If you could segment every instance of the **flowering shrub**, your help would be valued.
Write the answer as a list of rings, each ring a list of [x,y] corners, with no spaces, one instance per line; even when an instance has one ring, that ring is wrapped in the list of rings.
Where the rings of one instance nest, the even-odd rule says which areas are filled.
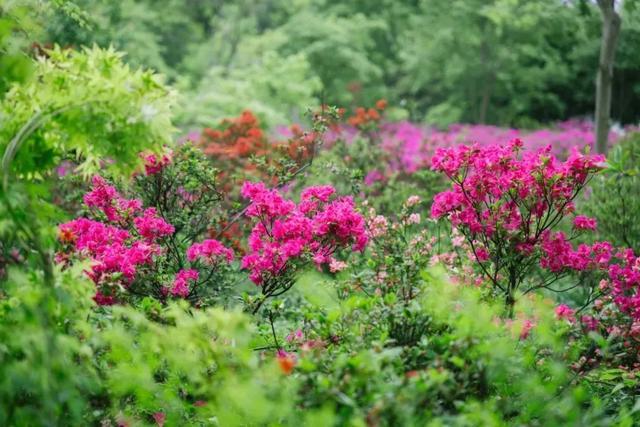
[[[146,206],[153,206],[163,218],[175,227],[176,233],[183,235],[187,241],[194,242],[206,235],[210,228],[217,225],[225,219],[226,212],[220,206],[222,196],[217,169],[213,168],[199,150],[189,142],[179,146],[172,152],[167,150],[159,155],[152,153],[140,154],[145,173],[138,173],[133,176],[130,192]]]
[[[383,295],[390,293],[395,293],[406,303],[415,298],[420,287],[418,285],[422,280],[421,273],[429,264],[435,241],[435,237],[430,237],[426,229],[419,231],[424,225],[418,209],[423,202],[418,195],[412,195],[404,202],[395,220],[390,220],[386,217],[377,213],[373,207],[369,209],[367,219],[367,231],[370,241],[370,257],[367,261],[366,271],[372,276],[365,282],[375,286],[372,290],[375,294]]]
[[[356,108],[354,114],[347,119],[348,124],[362,130],[371,130],[376,128],[382,117],[382,114],[387,106],[387,100],[381,99],[376,102],[375,107],[369,108],[360,107]]]
[[[274,144],[276,148],[285,154],[296,165],[301,166],[311,159],[314,153],[317,135],[313,132],[308,132],[302,129],[299,125],[293,124],[280,133],[287,138],[285,141],[275,141]]]
[[[238,117],[224,120],[220,123],[220,129],[205,128],[202,132],[200,143],[204,153],[214,159],[218,165],[225,164],[225,174],[234,174],[234,168],[250,172],[256,168],[249,161],[250,157],[266,155],[270,148],[267,139],[257,119],[252,112],[247,110]]]
[[[565,158],[570,155],[573,149],[577,148],[583,151],[588,148],[594,151],[594,127],[592,122],[574,119],[554,124],[546,128],[532,130],[508,128],[486,125],[454,124],[444,130],[432,129],[425,129],[426,144],[432,153],[438,148],[450,148],[460,144],[476,143],[483,147],[498,143],[504,144],[516,138],[522,139],[524,143],[523,148],[528,151],[535,151],[550,145],[552,154],[560,158]],[[623,131],[619,129],[611,132],[609,137],[610,145],[614,145],[619,139]]]
[[[575,251],[564,232],[553,230],[564,218],[574,212],[574,200],[590,179],[601,167],[602,157],[582,155],[576,151],[564,162],[558,161],[547,149],[536,152],[522,152],[522,142],[516,139],[507,146],[461,146],[451,149],[439,149],[432,160],[434,169],[443,173],[454,184],[452,189],[436,195],[431,210],[432,217],[436,219],[444,217],[465,236],[478,266],[497,291],[503,294],[508,306],[513,305],[515,292],[526,282],[525,293],[540,288],[547,288],[566,270],[582,271],[608,261],[606,244],[582,245]],[[528,275],[537,263],[552,275],[539,283],[528,283]],[[578,215],[574,221],[574,232],[595,228],[595,221]]]
[[[144,297],[150,297],[163,301],[170,297],[185,298],[197,305],[210,303],[210,299],[218,296],[224,282],[221,274],[233,260],[233,252],[214,239],[196,242],[208,228],[212,203],[218,200],[210,175],[197,167],[197,155],[188,147],[178,149],[178,158],[173,160],[169,152],[159,157],[154,154],[143,154],[145,174],[134,177],[134,187],[140,191],[141,199],[126,199],[102,177],[96,175],[92,181],[93,186],[83,199],[87,215],[60,225],[59,240],[63,246],[57,257],[57,261],[67,265],[75,259],[87,259],[90,264],[85,274],[96,284],[95,301],[100,305],[109,305],[119,302],[133,302]],[[152,207],[142,208],[149,203]]]
[[[576,315],[578,311],[562,305],[555,310],[558,316],[570,322],[573,326],[577,335],[595,332],[607,339],[608,348],[587,351],[584,360],[574,368],[580,371],[586,372],[597,366],[597,362],[607,366],[611,366],[628,371],[632,374],[640,372],[640,357],[638,351],[640,347],[640,257],[635,256],[631,249],[625,249],[613,250],[609,247],[604,253],[609,261],[602,269],[604,278],[600,282],[598,287],[593,296],[589,301],[593,303],[589,311],[583,311],[581,316]]]
[[[326,267],[336,270],[344,267],[335,257],[338,251],[345,249],[362,252],[367,244],[368,238],[366,234],[364,218],[356,210],[351,197],[335,197],[335,189],[330,186],[309,187],[302,191],[299,204],[285,198],[276,190],[270,190],[262,183],[245,182],[242,188],[242,195],[251,202],[246,212],[247,216],[257,220],[249,237],[249,252],[242,259],[242,268],[250,271],[250,279],[261,288],[263,297],[256,305],[255,312],[266,298],[283,294],[293,286],[296,273],[312,262],[319,269]]]
[[[313,155],[320,136],[331,117],[336,114],[334,109],[323,108],[320,112],[314,113],[312,118],[313,128],[309,131],[305,131],[298,125],[293,125],[285,129],[281,133],[287,140],[270,140],[260,126],[258,118],[249,110],[245,110],[239,117],[222,120],[218,129],[204,128],[198,142],[204,152],[216,165],[221,167],[225,192],[232,190],[232,180],[237,179],[241,180],[247,177],[255,177],[276,183],[281,182],[283,173],[291,173],[311,159]]]
[[[253,154],[260,154],[266,150],[266,139],[260,126],[258,120],[251,111],[246,110],[237,118],[223,120],[221,124],[222,129],[218,130],[209,128],[203,130],[202,138],[203,150],[205,154],[232,159],[243,157],[248,157]]]
[[[430,157],[433,153],[431,141],[427,139],[427,133],[424,129],[409,122],[404,121],[402,122],[392,122],[386,123],[381,126],[381,141],[380,146],[390,157],[389,169],[393,171],[400,171],[409,174],[415,173],[422,168],[428,166]]]
[[[312,164],[318,148],[322,143],[322,137],[328,127],[337,117],[337,109],[324,106],[318,111],[311,114],[311,129],[303,130],[299,125],[293,125],[288,128],[281,129],[280,135],[286,138],[274,137],[272,141],[264,134],[256,117],[249,111],[244,111],[240,117],[232,119],[226,119],[221,122],[219,130],[205,128],[198,142],[213,164],[221,170],[218,179],[218,186],[227,197],[222,202],[225,211],[237,210],[237,201],[240,188],[237,184],[248,179],[256,179],[281,187],[287,184]],[[240,254],[246,250],[240,242],[246,231],[238,220],[244,210],[240,210],[226,218],[222,218],[210,231],[210,235],[228,243]]]

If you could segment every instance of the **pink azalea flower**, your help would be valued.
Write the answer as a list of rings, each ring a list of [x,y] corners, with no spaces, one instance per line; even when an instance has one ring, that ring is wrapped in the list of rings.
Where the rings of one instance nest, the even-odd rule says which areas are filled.
[[[420,203],[421,202],[421,198],[420,197],[416,195],[412,195],[407,199],[406,204],[407,207],[412,207]]]
[[[134,218],[135,228],[141,236],[150,241],[154,241],[163,237],[173,234],[175,230],[173,226],[157,215],[157,212],[155,208],[149,208],[144,211],[142,216]]]
[[[185,298],[189,296],[190,292],[189,282],[196,282],[199,276],[198,271],[191,269],[187,270],[182,270],[177,273],[174,280],[173,285],[171,289],[171,294],[175,296],[179,296]]]
[[[209,264],[213,264],[222,259],[226,259],[227,263],[233,261],[234,257],[233,251],[225,246],[217,240],[213,239],[207,239],[200,243],[193,244],[187,251],[187,257],[189,261],[193,262],[198,259],[200,259]]]
[[[411,213],[407,220],[408,225],[409,224],[419,224],[421,219],[420,214],[416,213]]]
[[[258,218],[248,239],[249,252],[241,259],[241,267],[250,271],[250,279],[259,286],[266,280],[286,273],[288,268],[295,263],[302,262],[302,256],[308,254],[318,268],[327,265],[335,270],[344,266],[332,256],[337,249],[349,247],[355,251],[363,251],[368,239],[363,216],[355,210],[353,200],[347,196],[334,198],[335,190],[332,186],[309,187],[302,192],[299,205],[284,199],[277,190],[268,190],[264,184],[245,182],[242,188],[242,195],[252,201],[247,211],[247,216]]]
[[[171,163],[171,152],[168,152],[159,157],[153,153],[142,153],[140,156],[144,162],[145,171],[146,175],[153,175],[158,173],[164,169],[167,165]]]
[[[597,223],[596,219],[587,217],[583,215],[578,215],[574,218],[573,225],[576,230],[588,230],[595,231],[597,227]]]
[[[153,414],[154,421],[155,421],[158,427],[163,427],[165,423],[166,419],[166,415],[162,412],[157,412]]]
[[[567,320],[572,323],[575,322],[574,313],[575,315],[575,310],[571,309],[571,308],[564,304],[561,304],[556,307],[555,312],[557,318],[560,319]]]

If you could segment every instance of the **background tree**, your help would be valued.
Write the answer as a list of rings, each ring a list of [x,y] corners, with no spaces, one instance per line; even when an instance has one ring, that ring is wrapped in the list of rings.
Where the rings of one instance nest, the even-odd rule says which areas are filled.
[[[128,63],[153,67],[161,71],[185,93],[178,123],[184,126],[215,122],[224,117],[238,114],[251,106],[268,126],[280,124],[318,100],[347,107],[370,105],[382,96],[403,109],[403,114],[416,120],[444,126],[457,121],[529,127],[577,116],[593,117],[595,101],[593,70],[598,67],[598,51],[601,39],[600,11],[596,2],[566,2],[559,0],[523,1],[494,0],[488,1],[385,0],[381,2],[309,0],[290,2],[284,0],[216,2],[128,0],[122,2],[77,0],[79,5],[92,8],[87,30],[59,11],[48,22],[42,41],[71,46],[96,44],[126,51]],[[626,6],[619,13],[625,24],[616,54],[619,61],[612,68],[611,119],[627,124],[640,118],[640,62],[635,51],[640,31],[640,15]]]
[[[606,154],[607,150],[609,129],[609,120],[611,108],[613,69],[616,49],[622,21],[615,7],[615,0],[597,0],[602,16],[602,36],[599,59],[596,86],[595,121],[596,129],[596,148],[599,153]]]

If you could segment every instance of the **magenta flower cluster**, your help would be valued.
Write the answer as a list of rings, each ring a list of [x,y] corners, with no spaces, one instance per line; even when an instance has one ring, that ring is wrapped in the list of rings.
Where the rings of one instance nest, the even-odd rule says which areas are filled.
[[[523,150],[535,152],[550,145],[552,154],[559,158],[566,159],[575,147],[583,151],[587,148],[594,149],[594,124],[589,121],[574,119],[557,123],[551,127],[532,130],[501,127],[477,124],[453,124],[444,129],[419,125],[408,121],[388,122],[382,123],[376,133],[376,141],[384,154],[386,168],[382,170],[376,169],[368,170],[365,179],[365,185],[371,185],[376,182],[387,180],[394,173],[412,174],[417,171],[431,166],[432,158],[439,148],[454,148],[461,145],[471,145],[476,144],[484,148],[497,144],[506,144],[517,137],[524,141]],[[328,146],[332,144],[338,139],[344,139],[348,144],[361,135],[357,128],[345,125],[329,133],[326,137]],[[613,145],[627,132],[635,132],[634,126],[623,129],[612,129],[609,136],[609,144]]]
[[[506,146],[496,145],[486,147],[462,145],[451,149],[438,149],[433,158],[433,169],[444,173],[454,184],[452,190],[440,193],[435,196],[431,212],[435,219],[446,215],[456,227],[463,227],[475,235],[480,233],[489,237],[499,232],[518,240],[520,250],[527,251],[529,246],[539,242],[545,230],[574,209],[573,200],[592,174],[599,170],[604,159],[600,156],[585,156],[576,151],[563,163],[550,154],[550,147],[536,152],[521,152],[522,142],[516,139]],[[579,216],[575,228],[589,228],[592,220]]]
[[[563,232],[552,232],[547,230],[542,234],[540,246],[541,250],[540,265],[552,272],[559,273],[568,270],[583,271],[606,268],[611,260],[613,247],[609,242],[597,242],[591,245],[585,244],[581,244],[575,249]]]
[[[57,255],[57,260],[62,263],[67,263],[72,256],[90,261],[90,266],[86,274],[95,283],[97,290],[95,297],[96,302],[101,305],[109,305],[118,302],[119,288],[128,289],[139,278],[141,270],[146,267],[145,274],[152,274],[154,265],[159,257],[166,253],[166,239],[174,234],[175,228],[163,219],[154,208],[143,209],[141,200],[123,198],[114,187],[110,185],[100,175],[92,179],[92,189],[83,197],[91,218],[77,218],[59,226],[59,239],[65,246],[65,250]],[[212,265],[222,259],[226,262],[233,261],[233,252],[215,240],[210,239],[193,245],[186,250],[187,259],[192,262],[202,260],[205,264]],[[190,290],[199,278],[198,271],[193,269],[178,270],[171,287],[162,287],[161,293],[182,297],[189,297]]]
[[[605,278],[601,280],[597,294],[598,298],[593,301],[593,315],[583,315],[580,319],[580,324],[585,331],[598,331],[607,335],[610,339],[615,338],[621,340],[626,348],[633,348],[636,353],[640,343],[640,257],[636,256],[630,248],[615,249],[607,242],[599,242],[603,263],[594,266],[604,273]],[[556,308],[556,314],[558,318],[565,319],[572,323],[577,322],[574,317],[575,311],[567,306],[561,305]],[[633,364],[637,367],[637,360],[632,360]]]
[[[234,258],[234,254],[232,250],[226,247],[221,243],[214,239],[207,239],[200,243],[195,243],[187,250],[186,254],[189,261],[194,262],[200,260],[207,264],[212,265],[222,260],[230,263]]]
[[[190,282],[193,286],[193,283],[197,282],[199,275],[198,271],[194,269],[189,269],[185,270],[181,270],[176,274],[171,291],[172,295],[179,296],[185,298],[189,296],[190,292]]]
[[[112,294],[101,292],[102,286],[116,281],[127,287],[135,278],[138,270],[141,266],[152,264],[153,256],[161,252],[160,246],[151,241],[135,240],[127,230],[85,218],[78,218],[60,226],[60,232],[61,240],[66,240],[73,245],[73,251],[80,256],[91,260],[91,265],[86,274],[98,287],[95,297],[97,303],[103,305],[114,304],[115,298]],[[64,260],[63,255],[59,255],[58,260]]]
[[[433,158],[433,168],[445,174],[453,184],[452,189],[435,196],[431,213],[434,218],[446,217],[465,237],[472,250],[475,260],[488,280],[507,295],[507,301],[513,304],[513,291],[517,289],[529,266],[537,261],[542,268],[556,277],[571,271],[600,275],[606,277],[601,281],[594,306],[597,316],[582,315],[577,323],[576,311],[565,305],[558,306],[556,310],[557,317],[578,325],[585,331],[605,330],[609,335],[616,335],[635,342],[640,341],[640,260],[631,249],[614,248],[610,242],[602,241],[574,246],[571,242],[577,233],[597,230],[597,220],[581,215],[573,216],[572,236],[552,229],[564,218],[574,214],[573,200],[593,175],[602,167],[603,158],[599,156],[586,156],[575,151],[563,162],[557,160],[550,152],[549,148],[535,152],[522,152],[522,142],[515,140],[508,146],[459,146],[455,148],[438,150]],[[546,279],[539,286],[533,285],[526,291],[548,286],[555,281]]]
[[[145,153],[139,154],[144,163],[145,173],[147,175],[154,175],[158,173],[168,165],[172,162],[172,153],[169,151],[160,156],[154,153]]]
[[[114,187],[110,185],[100,176],[95,176],[92,181],[93,188],[88,193],[84,195],[83,200],[86,206],[102,213],[109,222],[120,222],[130,217],[142,209],[142,201],[135,199],[126,199],[122,198]]]
[[[483,147],[499,144],[505,144],[514,139],[519,138],[524,141],[524,150],[534,152],[550,145],[552,154],[559,158],[567,158],[575,147],[583,151],[586,147],[594,149],[594,127],[591,122],[579,120],[570,120],[556,124],[549,128],[532,130],[509,128],[503,128],[487,125],[455,124],[444,130],[427,127],[421,127],[409,122],[384,123],[381,127],[381,147],[392,156],[392,170],[412,173],[421,168],[430,166],[432,157],[439,148],[453,148],[460,145],[466,145],[477,144]],[[621,131],[611,131],[609,141],[610,145],[615,144],[621,136]]]
[[[614,302],[619,309],[624,313],[628,314],[635,322],[640,322],[640,257],[634,255],[632,249],[625,249],[616,253],[617,263],[610,265],[608,272],[608,287]]]
[[[596,219],[587,217],[583,215],[578,215],[574,218],[573,225],[576,230],[586,230],[595,231],[597,228],[597,223]]]
[[[133,221],[135,228],[140,236],[148,240],[153,240],[170,235],[174,233],[174,227],[159,217],[155,208],[148,208],[143,211],[142,215],[134,218]]]
[[[515,138],[509,145],[465,146],[437,150],[432,160],[432,168],[445,174],[452,183],[452,189],[435,195],[431,210],[432,217],[436,219],[446,217],[467,239],[475,259],[493,285],[509,295],[507,300],[512,301],[512,293],[519,286],[531,264],[529,259],[537,257],[541,266],[552,273],[593,268],[607,263],[607,248],[605,244],[581,245],[575,251],[564,233],[551,231],[561,220],[574,212],[574,200],[593,174],[602,168],[603,156],[586,156],[574,150],[566,161],[559,161],[550,152],[550,147],[534,152],[523,150],[523,142]],[[595,220],[582,216],[575,216],[574,227],[575,232],[595,229]]]
[[[134,199],[125,199],[100,176],[95,176],[92,181],[93,187],[84,197],[84,203],[96,219],[79,218],[60,225],[59,240],[69,245],[72,253],[82,258],[91,259],[91,267],[86,273],[98,288],[95,298],[99,304],[114,304],[115,298],[112,292],[103,292],[106,285],[117,283],[126,287],[133,282],[140,267],[153,264],[153,256],[161,253],[162,249],[158,242],[164,237],[173,233],[175,229],[156,214],[155,209],[150,208],[143,211],[141,201]],[[70,254],[61,252],[57,258],[63,262]]]
[[[310,260],[319,268],[325,265],[337,265],[334,255],[338,250],[348,247],[355,251],[363,251],[368,240],[363,216],[356,211],[353,200],[349,197],[335,197],[335,189],[330,186],[315,186],[303,190],[298,204],[286,199],[276,190],[269,189],[262,183],[245,182],[241,191],[242,196],[252,201],[246,211],[246,215],[257,220],[248,239],[249,252],[242,259],[242,268],[249,270],[251,280],[258,285],[263,285],[280,276],[284,276],[305,260]]]

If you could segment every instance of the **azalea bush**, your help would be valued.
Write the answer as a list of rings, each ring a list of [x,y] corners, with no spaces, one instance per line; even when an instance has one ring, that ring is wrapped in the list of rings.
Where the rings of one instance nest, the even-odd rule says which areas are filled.
[[[250,279],[261,288],[262,298],[256,301],[254,311],[256,313],[265,299],[283,294],[294,285],[297,273],[312,263],[319,269],[327,267],[334,273],[345,268],[346,264],[335,256],[344,250],[363,251],[368,241],[363,216],[356,211],[352,197],[335,197],[335,189],[330,186],[309,187],[302,191],[299,203],[284,199],[277,190],[268,190],[262,182],[256,184],[248,182],[243,185],[242,195],[251,201],[245,214],[256,221],[248,240],[249,252],[242,258],[242,268],[248,270]]]
[[[260,122],[251,111],[246,110],[237,118],[224,119],[220,124],[220,129],[204,128],[199,142],[202,146],[204,153],[209,156],[219,165],[225,164],[224,174],[242,172],[248,173],[255,172],[256,166],[250,162],[251,156],[265,156],[270,150],[269,141],[260,126]],[[231,176],[228,180],[230,181],[236,177]]]
[[[637,358],[639,262],[632,248],[616,247],[609,241],[594,241],[577,245],[571,243],[584,232],[595,232],[598,226],[595,219],[575,214],[574,201],[594,173],[602,167],[600,158],[574,154],[564,162],[559,162],[547,152],[524,153],[519,157],[521,144],[515,140],[509,147],[499,146],[483,148],[462,146],[457,149],[443,149],[433,158],[434,168],[443,172],[453,182],[453,190],[436,195],[431,214],[436,218],[446,217],[463,236],[469,249],[467,253],[495,293],[504,297],[508,315],[512,317],[517,295],[529,294],[538,289],[555,293],[569,291],[577,286],[586,287],[586,295],[576,308],[560,304],[556,310],[557,317],[569,324],[574,338],[582,342],[581,357],[571,368],[595,381],[614,367],[627,375],[627,380],[633,379],[640,365]],[[571,217],[570,235],[555,230],[565,217]],[[577,275],[577,284],[567,283],[566,279]],[[533,328],[536,322],[529,319],[527,324]]]
[[[408,302],[414,299],[421,288],[419,284],[422,280],[421,272],[430,264],[432,256],[436,251],[434,247],[437,237],[429,235],[427,229],[423,229],[424,225],[423,218],[419,212],[422,201],[418,195],[412,195],[402,205],[396,218],[389,219],[383,215],[378,214],[374,208],[369,208],[367,215],[367,232],[370,239],[370,256],[367,260],[362,272],[356,276],[363,282],[360,286],[376,286],[367,290],[380,295],[391,293],[395,294],[403,301]]]
[[[260,179],[274,185],[283,185],[290,181],[300,170],[309,166],[322,142],[323,135],[336,116],[338,110],[323,108],[319,111],[311,114],[311,129],[305,130],[295,124],[282,130],[277,137],[271,137],[262,129],[259,119],[249,110],[245,110],[239,117],[223,119],[217,128],[204,128],[199,136],[187,135],[188,140],[194,139],[214,165],[220,170],[219,178],[221,190],[233,197],[237,197],[241,184],[247,179]]]
[[[217,240],[207,238],[206,234],[214,219],[215,208],[220,198],[216,188],[216,173],[203,166],[202,155],[187,145],[177,148],[175,154],[143,154],[144,172],[134,176],[133,191],[139,198],[126,198],[103,178],[97,175],[93,177],[91,189],[83,197],[86,215],[60,225],[58,237],[62,246],[56,257],[59,264],[68,265],[77,259],[89,261],[90,265],[86,273],[96,286],[95,301],[102,306],[120,302],[140,300],[148,296],[162,302],[171,297],[187,299],[196,305],[209,304],[221,294],[226,282],[223,273],[234,259],[234,252]]]
[[[513,306],[517,291],[528,293],[538,289],[551,287],[566,271],[584,271],[596,265],[608,262],[611,244],[597,243],[592,246],[582,244],[575,250],[570,242],[573,237],[554,230],[564,218],[575,213],[574,201],[594,173],[600,169],[603,158],[596,156],[586,156],[576,152],[564,162],[560,162],[546,150],[521,153],[522,141],[515,140],[507,146],[460,146],[454,149],[440,149],[433,159],[433,168],[445,174],[452,183],[452,190],[436,194],[431,210],[432,217],[436,219],[444,217],[465,236],[477,265],[496,292],[502,294],[508,307]],[[596,229],[596,220],[576,214],[573,219],[573,234]],[[531,270],[539,268],[547,272],[538,283],[530,280]]]

